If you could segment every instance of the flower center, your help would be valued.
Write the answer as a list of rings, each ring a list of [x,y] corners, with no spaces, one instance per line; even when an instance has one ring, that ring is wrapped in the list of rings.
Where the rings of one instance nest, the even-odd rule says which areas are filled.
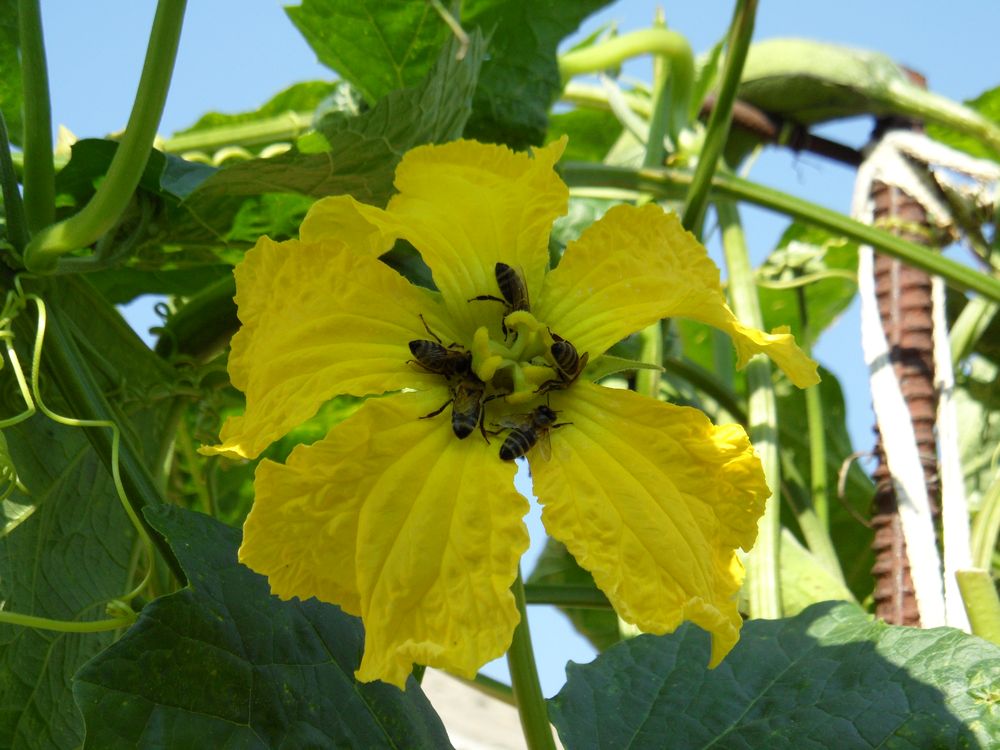
[[[575,356],[575,349],[538,320],[528,310],[518,310],[508,314],[503,320],[507,335],[502,341],[492,337],[489,328],[481,326],[475,333],[471,350],[473,371],[484,383],[488,383],[511,404],[523,404],[552,389],[569,385],[578,373],[578,369],[568,373],[557,358],[560,351],[568,346]]]

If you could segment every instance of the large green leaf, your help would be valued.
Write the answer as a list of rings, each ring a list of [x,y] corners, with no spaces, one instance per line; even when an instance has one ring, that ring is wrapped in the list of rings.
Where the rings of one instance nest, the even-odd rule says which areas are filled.
[[[443,726],[412,677],[405,692],[383,683],[359,684],[352,678],[361,656],[364,634],[359,620],[316,600],[282,602],[270,593],[266,579],[236,562],[240,533],[202,514],[167,506],[146,513],[151,523],[167,537],[192,585],[149,604],[123,638],[77,673],[74,694],[87,722],[87,748],[175,747],[220,747],[261,748],[351,747],[450,748]]]
[[[1000,647],[948,627],[925,630],[894,626],[874,621],[854,604],[816,604],[792,619],[746,622],[740,642],[718,668],[708,671],[709,639],[705,632],[686,624],[671,636],[641,636],[613,647],[588,665],[569,665],[567,684],[550,703],[550,715],[565,746],[573,750],[588,748],[767,748],[773,750],[834,747],[840,750],[994,747],[1000,731],[997,697],[1000,693]]]
[[[5,432],[20,479],[31,493],[29,498],[16,492],[12,500],[37,506],[33,514],[0,541],[0,597],[6,610],[57,619],[82,620],[105,619],[105,603],[125,592],[134,532],[118,500],[109,474],[82,430],[64,427],[39,415]],[[71,634],[0,625],[0,748],[76,748],[83,739],[83,720],[72,708],[70,681],[74,671],[113,641],[114,633]],[[77,280],[50,285],[49,313],[75,332],[86,357],[96,364],[95,375],[107,393],[113,392],[119,423],[152,465],[164,427],[165,400],[149,402],[146,395],[166,382],[162,363],[142,344],[113,309]],[[34,308],[30,304],[17,326],[21,362],[27,363],[27,347],[33,335]],[[74,417],[73,408],[62,401],[49,373],[42,380],[42,392],[50,408]],[[17,392],[5,378],[3,414],[10,415],[24,408],[8,395]]]
[[[319,128],[327,142],[325,151],[308,153],[296,150],[270,159],[253,159],[224,168],[207,180],[185,201],[184,205],[199,222],[224,237],[229,230],[235,208],[241,204],[240,197],[275,192],[293,192],[314,197],[346,193],[366,202],[383,205],[391,193],[394,168],[405,151],[418,144],[448,141],[459,136],[468,117],[483,51],[482,38],[474,34],[469,51],[462,61],[455,60],[454,42],[443,50],[435,66],[421,86],[390,93],[370,110],[356,117],[335,113],[323,119]]]
[[[360,91],[371,104],[392,92],[417,85],[426,76],[450,31],[429,2],[406,0],[303,0],[301,5],[286,8],[286,12],[312,48],[321,62],[336,71]]]
[[[491,142],[506,143],[516,148],[541,144],[545,136],[548,110],[562,88],[556,55],[559,42],[577,29],[582,20],[595,11],[609,4],[610,0],[466,0],[462,6],[462,22],[467,27],[478,27],[486,34],[491,34],[488,60],[484,63],[479,87],[476,92],[474,110],[466,132],[468,136]]]
[[[23,116],[23,90],[19,52],[18,11],[16,0],[0,0],[0,70],[4,71],[0,78],[0,108],[6,124],[10,141],[17,146],[22,143]]]

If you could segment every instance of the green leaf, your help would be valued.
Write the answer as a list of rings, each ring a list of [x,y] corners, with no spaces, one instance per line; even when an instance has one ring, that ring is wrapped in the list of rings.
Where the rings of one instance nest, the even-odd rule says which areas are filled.
[[[798,122],[806,124],[866,113],[885,115],[894,113],[891,87],[896,86],[908,89],[917,87],[910,83],[904,71],[889,57],[881,53],[802,39],[773,39],[752,44],[742,74],[738,97],[770,113],[789,117]]]
[[[383,683],[358,684],[352,676],[360,661],[364,633],[359,620],[317,600],[281,601],[270,593],[266,579],[237,562],[240,533],[204,515],[165,505],[146,514],[151,524],[166,536],[191,582],[189,587],[149,604],[121,640],[79,670],[73,692],[87,723],[87,748],[166,747],[238,747],[243,748],[312,747],[390,747],[451,748],[446,731],[413,678],[404,692]]]
[[[5,71],[0,77],[0,108],[6,123],[9,138],[12,144],[21,146],[23,126],[23,93],[21,67],[19,52],[18,5],[17,0],[0,0],[0,70]]]
[[[780,549],[780,565],[782,612],[788,616],[796,615],[811,605],[825,601],[833,600],[854,602],[856,597],[835,576],[831,574],[811,552],[803,546],[787,528],[783,528]]]
[[[935,123],[929,123],[926,127],[926,131],[929,136],[954,148],[962,150],[978,158],[997,160],[1000,155],[983,145],[981,141],[957,130]],[[984,92],[975,98],[964,102],[965,105],[1000,126],[1000,85]]]
[[[836,747],[840,750],[871,748],[928,748],[991,747],[1000,733],[1000,648],[948,627],[925,630],[888,625],[874,620],[853,604],[816,604],[792,619],[746,622],[739,642],[720,667],[708,671],[709,639],[706,633],[687,623],[670,636],[643,635],[613,647],[589,665],[568,665],[568,683],[550,703],[550,715],[566,748],[763,748],[771,750]]]
[[[575,109],[571,111],[549,115],[548,133],[545,138],[546,145],[566,134],[569,138],[566,150],[562,158],[567,161],[588,161],[601,162],[615,143],[622,130],[622,126],[612,112],[592,109]]]
[[[530,584],[569,585],[584,586],[596,589],[592,575],[579,566],[563,544],[555,539],[549,538],[544,549],[526,583]],[[603,610],[567,607],[558,607],[568,617],[577,631],[599,650],[603,651],[620,640],[617,614],[612,609]]]
[[[997,447],[1000,443],[1000,367],[988,360],[973,356],[967,361],[963,372],[957,373],[954,397],[960,428],[958,438],[962,467],[965,474],[966,493],[972,507],[978,507],[991,484],[997,478]]]
[[[450,33],[446,25],[429,2],[414,2],[410,0],[303,0],[302,5],[285,8],[288,15],[322,63],[336,71],[360,91],[368,102],[373,103],[391,92],[418,85],[432,67],[439,51]]]
[[[546,132],[548,111],[562,87],[558,70],[556,53],[559,42],[577,29],[582,20],[595,11],[609,4],[609,0],[467,0],[462,5],[462,22],[467,27],[478,27],[486,34],[490,34],[489,58],[483,65],[482,73],[466,135],[483,141],[505,143],[517,149],[542,143]]]
[[[783,234],[776,248],[757,272],[759,297],[766,330],[782,325],[789,325],[799,344],[811,348],[822,333],[851,304],[856,292],[857,244],[808,225],[793,223]],[[805,315],[801,309],[804,303]]]
[[[6,610],[57,619],[78,620],[106,619],[105,603],[127,591],[127,573],[135,535],[115,492],[112,480],[82,429],[60,426],[40,414],[5,432],[19,477],[31,493],[29,498],[15,492],[12,501],[37,505],[33,514],[0,540],[0,597]],[[78,748],[83,738],[83,719],[72,707],[70,677],[84,663],[114,641],[115,633],[70,634],[0,625],[0,748]],[[165,400],[146,402],[146,393],[166,385],[164,366],[137,338],[114,309],[76,279],[54,284],[48,298],[49,314],[71,321],[90,361],[101,364],[94,371],[119,411],[119,423],[152,464],[165,428]],[[30,362],[27,349],[34,334],[34,306],[30,304],[15,325],[21,364]],[[41,388],[49,408],[73,417],[72,407],[62,402],[49,373],[44,373]],[[5,368],[3,415],[12,415],[24,408],[7,379],[10,368]]]
[[[184,206],[200,224],[224,237],[228,233],[235,212],[242,204],[241,197],[281,191],[294,192],[313,197],[348,193],[365,202],[383,205],[391,193],[394,168],[406,150],[420,144],[444,142],[459,137],[469,114],[483,50],[482,38],[474,33],[467,56],[461,61],[455,61],[455,43],[445,46],[434,68],[421,86],[389,94],[368,111],[354,118],[337,113],[322,119],[319,129],[329,142],[328,152],[304,154],[294,151],[269,159],[252,159],[224,168],[206,181],[185,201]]]
[[[847,475],[844,499],[837,499],[837,479],[843,466],[853,452],[846,424],[846,408],[842,389],[835,375],[821,366],[820,390],[825,430],[830,522],[830,534],[848,585],[858,600],[864,600],[871,592],[871,568],[874,562],[871,550],[872,530],[855,516],[868,517],[874,492],[873,482],[856,462],[852,462]],[[776,378],[775,383],[780,434],[780,446],[784,470],[784,484],[796,505],[803,506],[809,499],[811,476],[810,451],[804,390],[796,388],[785,378]]]

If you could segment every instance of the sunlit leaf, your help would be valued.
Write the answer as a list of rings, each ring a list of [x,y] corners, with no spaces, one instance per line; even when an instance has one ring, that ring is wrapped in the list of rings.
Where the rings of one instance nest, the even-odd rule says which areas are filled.
[[[502,142],[517,148],[541,144],[545,135],[548,110],[562,87],[556,59],[557,46],[563,38],[575,31],[584,18],[608,4],[609,0],[467,0],[462,5],[462,22],[467,27],[478,27],[486,34],[491,34],[488,60],[484,62],[479,86],[476,91],[474,110],[465,135],[489,142]]]
[[[80,670],[75,680],[74,696],[88,724],[86,748],[135,747],[241,747],[252,748],[303,747],[451,747],[443,726],[412,677],[405,692],[383,683],[360,684],[352,677],[359,663],[364,637],[360,621],[316,600],[283,602],[271,594],[266,579],[236,562],[240,533],[204,515],[166,506],[146,513],[151,523],[166,536],[191,583],[187,588],[150,603],[124,637]]]
[[[935,123],[931,123],[926,126],[926,131],[929,136],[950,146],[967,152],[975,157],[996,160],[1000,159],[1000,154],[991,150],[984,144],[980,140]],[[1000,86],[997,86],[964,103],[968,107],[1000,126]]]
[[[812,606],[792,619],[747,622],[738,645],[717,669],[706,670],[709,650],[708,635],[687,624],[668,637],[643,635],[612,647],[589,665],[569,665],[567,684],[550,703],[550,715],[565,746],[575,749],[678,748],[926,748],[991,747],[1000,731],[996,702],[1000,681],[1000,648],[948,627],[927,630],[890,626],[873,620],[855,605],[826,603]]]
[[[450,32],[430,2],[414,2],[410,0],[303,0],[302,5],[286,7],[286,12],[312,48],[321,62],[337,72],[361,91],[370,104],[394,91],[417,85],[430,70],[442,45]]]

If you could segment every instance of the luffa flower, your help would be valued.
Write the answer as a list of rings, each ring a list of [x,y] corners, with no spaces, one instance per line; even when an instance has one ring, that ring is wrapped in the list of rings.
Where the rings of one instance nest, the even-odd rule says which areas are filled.
[[[527,453],[546,528],[590,572],[622,618],[649,633],[665,633],[689,619],[711,633],[713,666],[737,642],[741,621],[735,599],[744,571],[734,550],[751,548],[769,490],[746,434],[739,425],[713,426],[703,413],[588,382],[582,367],[628,335],[664,317],[681,316],[705,322],[731,335],[741,365],[757,352],[766,352],[799,387],[816,382],[816,368],[787,333],[768,334],[741,326],[725,303],[717,270],[695,239],[657,205],[615,207],[568,246],[558,267],[549,271],[548,237],[553,221],[568,208],[568,190],[553,170],[564,143],[534,150],[533,157],[497,146],[462,141],[410,150],[396,170],[397,193],[384,211],[343,196],[320,200],[306,216],[298,239],[279,243],[263,237],[235,270],[241,329],[233,340],[229,366],[233,384],[246,393],[246,413],[225,422],[220,444],[204,451],[252,458],[338,394],[375,395],[320,441],[294,450],[284,465],[264,460],[256,472],[254,505],[245,524],[240,560],[268,577],[272,591],[283,598],[315,596],[363,618],[367,636],[358,679],[379,679],[402,686],[415,661],[468,676],[508,648],[518,616],[510,589],[529,539],[522,519],[529,505],[513,488],[515,464],[500,457]],[[422,255],[439,291],[416,287],[377,258],[398,239],[408,240]]]

